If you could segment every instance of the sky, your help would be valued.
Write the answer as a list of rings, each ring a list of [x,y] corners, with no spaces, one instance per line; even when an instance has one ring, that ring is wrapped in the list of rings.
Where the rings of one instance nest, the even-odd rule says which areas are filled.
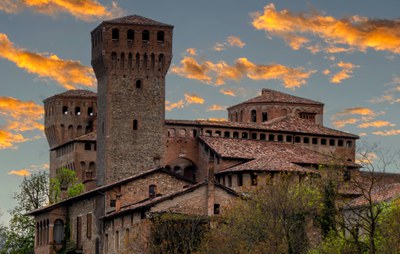
[[[325,103],[324,125],[333,128],[359,135],[362,142],[377,143],[383,150],[400,150],[400,20],[398,15],[400,0],[368,0],[336,1],[295,0],[266,1],[252,0],[185,1],[171,0],[121,0],[115,1],[77,0],[0,0],[0,210],[3,214],[0,223],[6,224],[9,218],[7,211],[16,205],[12,198],[24,176],[48,169],[49,159],[49,148],[43,132],[43,99],[70,89],[85,89],[96,91],[96,81],[90,65],[90,33],[101,21],[121,16],[136,14],[169,24],[174,25],[173,50],[173,59],[166,81],[166,116],[170,119],[207,119],[222,120],[227,117],[226,108],[258,95],[263,87],[319,101]]]

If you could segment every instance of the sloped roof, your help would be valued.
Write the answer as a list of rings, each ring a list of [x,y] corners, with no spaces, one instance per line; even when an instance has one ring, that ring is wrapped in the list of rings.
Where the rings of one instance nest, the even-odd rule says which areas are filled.
[[[95,131],[88,133],[80,136],[75,139],[75,141],[96,141],[97,137],[97,132]]]
[[[371,201],[375,204],[381,203],[382,202],[389,201],[394,198],[399,197],[400,197],[400,183],[393,183],[395,184],[391,184],[382,186],[378,186],[374,188],[371,192]],[[347,208],[351,208],[360,207],[364,206],[368,204],[370,200],[369,200],[365,197],[369,195],[363,195],[351,201],[347,206]]]
[[[109,20],[104,21],[105,23],[118,24],[129,24],[136,25],[151,26],[155,26],[174,27],[171,25],[163,23],[144,17],[137,15],[129,15],[131,16],[127,16]]]
[[[322,126],[308,120],[297,117],[293,115],[289,115],[276,118],[271,120],[263,123],[245,123],[226,121],[193,120],[166,120],[165,123],[171,125],[185,125],[201,127],[205,126],[227,128],[250,129],[256,130],[275,131],[281,131],[303,134],[309,134],[350,138],[358,139],[359,136],[345,132],[336,130]]]
[[[275,172],[289,172],[308,173],[319,174],[317,170],[312,170],[292,163],[285,159],[281,157],[275,158],[277,157],[261,157],[239,165],[227,169],[222,171],[222,173],[232,172],[249,171],[247,170],[255,171],[259,171],[266,172],[264,171]]]
[[[295,96],[274,90],[264,88],[261,95],[248,100],[239,104],[229,107],[228,109],[235,107],[239,105],[253,103],[280,103],[301,104],[309,104],[323,106],[324,104],[320,102],[308,99]]]
[[[97,99],[97,93],[87,90],[77,89],[75,90],[68,90],[62,93],[57,94],[43,100],[43,102],[57,98],[74,98],[93,99]]]
[[[233,139],[209,137],[199,137],[203,142],[223,158],[242,159],[250,160],[264,157],[276,159],[275,164],[284,161],[299,164],[312,164],[343,165],[355,167],[359,166],[353,162],[339,161],[334,158],[311,150],[302,146],[292,144],[275,142],[241,139]]]

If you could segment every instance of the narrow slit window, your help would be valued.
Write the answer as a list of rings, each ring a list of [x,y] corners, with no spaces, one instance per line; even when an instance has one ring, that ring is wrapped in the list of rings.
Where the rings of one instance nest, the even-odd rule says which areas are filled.
[[[133,130],[138,130],[138,121],[137,120],[133,120]]]
[[[141,80],[137,80],[135,83],[135,85],[137,89],[141,89],[142,87],[142,81]]]
[[[81,112],[80,107],[75,107],[75,115],[81,115]]]

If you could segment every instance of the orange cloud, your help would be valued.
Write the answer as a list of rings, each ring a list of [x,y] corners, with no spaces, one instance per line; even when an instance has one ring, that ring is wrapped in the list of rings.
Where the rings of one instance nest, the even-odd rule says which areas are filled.
[[[391,130],[381,131],[372,132],[373,134],[383,136],[389,136],[400,135],[400,129],[395,129]]]
[[[222,42],[217,42],[214,47],[214,50],[217,51],[221,51],[225,50],[229,47],[237,47],[242,48],[246,45],[239,37],[233,36],[229,36],[228,38],[227,36],[226,42],[220,43]]]
[[[195,94],[184,94],[185,100],[187,104],[204,104],[204,98],[202,98]]]
[[[225,110],[226,108],[226,106],[216,105],[218,104],[214,104],[210,106],[207,110],[208,111],[218,111]]]
[[[0,57],[4,58],[15,63],[18,67],[23,69],[30,73],[35,74],[42,78],[48,78],[57,82],[66,89],[75,89],[82,86],[87,87],[92,87],[96,84],[94,74],[92,68],[82,65],[79,61],[65,60],[59,58],[55,55],[51,54],[36,53],[30,52],[20,48],[15,47],[5,34],[0,33]]]
[[[335,118],[339,116],[352,115],[372,116],[375,116],[379,113],[375,113],[372,109],[364,107],[355,107],[351,108],[348,108],[340,112],[335,114],[332,118]]]
[[[386,102],[390,104],[399,103],[400,103],[399,93],[400,91],[400,77],[398,76],[394,76],[396,77],[393,77],[392,81],[387,84],[388,86],[389,84],[390,88],[385,90],[383,95],[380,95],[382,96],[372,98],[369,102],[374,103],[382,103]]]
[[[170,111],[175,108],[183,108],[184,106],[184,101],[182,100],[177,101],[179,102],[172,103],[168,101],[166,101],[166,104],[165,109],[168,111]]]
[[[331,83],[341,83],[342,81],[342,80],[350,78],[352,73],[353,73],[353,69],[358,67],[360,67],[351,63],[342,62],[342,61],[337,64],[338,68],[339,67],[343,69],[339,72],[333,75],[330,80]]]
[[[225,118],[209,118],[206,120],[210,121],[223,122],[228,120]]]
[[[237,81],[246,76],[247,77],[254,80],[264,80],[277,79],[282,81],[285,87],[293,89],[306,84],[306,80],[316,71],[312,70],[306,71],[302,68],[291,68],[280,64],[262,65],[253,63],[246,58],[238,58],[232,66],[223,61],[216,63],[209,61],[205,61],[201,64],[197,62],[197,60],[191,57],[184,57],[181,61],[181,66],[174,66],[171,68],[171,72],[184,77],[198,80],[207,84],[222,85],[228,80],[233,80]]]
[[[78,0],[80,1],[72,0],[2,0],[0,3],[0,10],[9,13],[18,13],[26,9],[30,9],[34,11],[42,14],[49,15],[53,16],[59,13],[67,13],[73,16],[78,19],[86,21],[91,21],[102,18],[109,18],[123,14],[122,9],[114,2],[112,3],[112,7],[108,8],[104,6],[100,3],[95,0]]]
[[[264,7],[263,13],[254,13],[252,16],[252,24],[256,29],[265,31],[270,35],[274,35],[283,38],[293,49],[302,45],[297,44],[298,38],[304,37],[311,41],[316,37],[321,39],[327,44],[331,51],[335,49],[336,51],[357,49],[363,51],[369,48],[379,51],[389,51],[398,54],[400,53],[400,32],[399,34],[400,22],[397,20],[369,19],[365,17],[355,16],[339,19],[314,12],[307,14],[302,13],[298,14],[293,13],[288,10],[276,11],[275,5],[271,3]],[[342,45],[347,45],[352,49],[339,49]]]
[[[220,92],[225,95],[234,96],[236,96],[235,92],[233,90],[225,89],[221,89]]]
[[[31,174],[31,172],[27,169],[22,169],[18,170],[12,170],[8,171],[8,174],[12,175],[23,176],[30,176]]]
[[[332,124],[337,128],[342,128],[347,125],[349,124],[353,124],[357,123],[360,119],[352,118],[346,118],[348,119],[344,119],[333,121]]]
[[[376,128],[385,127],[392,127],[396,125],[397,124],[393,124],[387,121],[386,121],[378,120],[380,121],[367,122],[363,123],[357,126],[360,128],[365,128],[372,127]]]
[[[329,69],[326,69],[321,72],[325,75],[329,75],[331,73]]]
[[[192,56],[196,56],[197,54],[197,50],[194,48],[188,48],[187,50],[186,48],[186,53]]]
[[[14,134],[8,131],[2,130],[0,130],[0,149],[13,148],[15,148],[14,144],[28,141],[28,139],[24,138],[21,134],[17,133],[18,134]]]

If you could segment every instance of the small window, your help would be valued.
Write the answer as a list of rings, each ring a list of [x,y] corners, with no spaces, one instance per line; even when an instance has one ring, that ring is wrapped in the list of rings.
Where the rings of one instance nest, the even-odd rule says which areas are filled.
[[[295,138],[295,143],[301,143],[301,137],[297,136]]]
[[[255,140],[257,139],[257,133],[252,133],[251,136],[252,139]]]
[[[138,121],[137,120],[133,120],[133,130],[138,130]]]
[[[338,146],[342,147],[344,144],[343,140],[338,140]]]
[[[264,122],[268,121],[268,113],[267,112],[263,112],[262,115],[262,122]]]
[[[309,144],[309,138],[308,137],[304,137],[303,139],[303,143],[308,144]]]
[[[318,143],[318,138],[312,138],[312,143],[313,145],[317,145]]]
[[[326,145],[327,144],[327,140],[325,139],[321,139],[321,145]]]
[[[277,137],[279,142],[283,142],[283,135],[278,135],[278,137]]]
[[[67,115],[68,113],[68,107],[67,106],[63,106],[63,107],[62,111],[64,115]]]
[[[214,204],[214,214],[220,214],[220,204]]]
[[[140,80],[136,80],[135,85],[137,89],[143,88],[142,87],[142,81]]]
[[[130,42],[134,40],[134,30],[130,29],[127,31],[127,38],[128,42]]]
[[[352,141],[347,141],[346,143],[346,147],[352,147]]]
[[[119,29],[115,28],[113,29],[112,30],[112,40],[119,40]]]
[[[206,130],[205,132],[205,136],[211,137],[212,135],[212,131],[210,130]]]
[[[193,129],[192,131],[192,135],[193,137],[197,137],[197,130]]]
[[[162,31],[158,31],[157,34],[157,41],[160,42],[164,42],[164,32]]]
[[[221,137],[221,131],[215,131],[215,136],[217,137]]]
[[[335,140],[334,139],[330,139],[329,142],[330,147],[331,146],[335,146]]]
[[[111,199],[110,202],[110,207],[116,207],[116,200],[115,199]]]
[[[266,134],[260,134],[260,140],[266,140]]]
[[[142,33],[142,41],[144,42],[148,42],[150,39],[150,34],[148,30],[144,30]]]
[[[156,185],[149,185],[149,197],[152,198],[156,197]]]
[[[242,138],[245,139],[249,138],[248,137],[248,133],[247,132],[243,132],[242,134]]]
[[[80,115],[81,114],[80,107],[75,107],[75,115]]]
[[[224,137],[227,138],[231,137],[230,136],[230,132],[229,131],[225,131],[224,133]]]
[[[239,186],[243,186],[243,177],[242,173],[238,173],[237,176],[237,185]]]
[[[233,132],[233,138],[239,138],[239,133],[237,132]]]
[[[343,175],[343,180],[346,181],[350,181],[351,177],[350,171],[346,170]]]
[[[92,213],[88,213],[87,216],[87,238],[91,238],[92,232]]]
[[[270,134],[268,140],[270,141],[274,141],[275,139],[275,138],[274,134]]]
[[[231,187],[232,185],[232,176],[230,175],[228,175],[228,187]]]
[[[91,150],[91,144],[89,143],[85,143],[84,148],[86,150]]]
[[[253,186],[257,186],[258,184],[258,176],[254,173],[249,174],[251,175],[251,185]]]
[[[116,231],[115,238],[115,249],[118,251],[120,247],[119,232],[120,231]]]
[[[54,222],[53,237],[55,244],[62,244],[62,242],[64,239],[64,225],[62,220],[60,219],[58,219]]]
[[[252,110],[251,113],[251,122],[257,122],[257,114],[256,110]]]
[[[287,135],[289,136],[286,136],[286,142],[290,142],[291,144],[292,140],[292,136],[291,135]]]
[[[90,107],[88,109],[88,116],[93,116],[94,114],[93,109],[94,108]]]

